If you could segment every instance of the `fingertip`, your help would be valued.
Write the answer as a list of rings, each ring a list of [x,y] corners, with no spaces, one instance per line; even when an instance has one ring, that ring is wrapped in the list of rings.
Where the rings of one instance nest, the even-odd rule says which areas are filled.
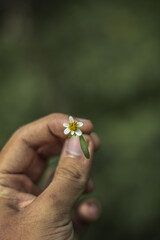
[[[55,120],[54,121],[53,126],[54,124],[54,131],[55,135],[57,135],[64,139],[68,138],[66,137],[68,136],[63,133],[65,132],[60,130],[63,129],[64,131],[64,127],[63,124],[65,123],[69,123],[69,116],[71,116],[71,113],[70,115],[59,113],[54,113],[50,115],[51,119]],[[73,119],[78,122],[82,122],[83,124],[82,128],[81,126],[80,128],[84,134],[90,134],[93,130],[93,124],[90,120],[81,118],[78,118],[73,116]]]
[[[93,122],[92,124],[91,120],[86,119],[82,118],[77,118],[76,116],[75,120],[78,121],[82,122],[83,124],[82,128],[81,128],[83,132],[87,134],[92,132],[93,130]]]
[[[94,184],[92,179],[90,178],[87,183],[85,189],[84,193],[91,193],[89,192],[93,191],[94,187]]]
[[[99,218],[101,210],[100,205],[96,200],[92,199],[88,199],[79,206],[78,212],[80,216],[81,220],[88,222],[96,221]]]
[[[91,139],[92,139],[94,146],[94,150],[97,151],[100,147],[100,140],[98,136],[95,132],[94,132],[90,134]]]

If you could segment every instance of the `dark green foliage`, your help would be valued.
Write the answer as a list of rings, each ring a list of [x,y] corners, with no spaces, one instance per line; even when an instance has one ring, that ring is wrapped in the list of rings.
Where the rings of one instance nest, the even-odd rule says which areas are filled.
[[[111,240],[153,240],[160,239],[159,223],[160,215],[160,65],[160,1],[144,1],[140,0],[132,1],[120,0],[110,1],[96,0],[68,1],[64,0],[60,1],[39,0],[29,1],[6,1],[2,0],[0,14],[0,146],[2,147],[14,131],[22,125],[53,112],[63,112],[73,116],[91,119],[94,125],[94,131],[98,133],[101,139],[101,147],[94,157],[91,175],[94,179],[96,188],[92,195],[99,199],[103,208],[101,219],[89,228],[87,234],[81,239],[90,240],[104,239]]]

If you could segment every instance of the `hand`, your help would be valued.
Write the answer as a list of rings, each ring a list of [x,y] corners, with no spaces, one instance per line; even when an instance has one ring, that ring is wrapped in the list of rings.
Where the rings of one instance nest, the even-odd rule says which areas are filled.
[[[88,120],[84,120],[82,129],[89,148],[91,159],[86,159],[81,151],[77,137],[72,137],[69,141],[63,132],[64,128],[62,124],[68,120],[68,116],[63,114],[53,114],[25,126],[16,131],[0,153],[0,235],[2,240],[55,240],[66,240],[78,239],[78,233],[82,230],[85,223],[96,220],[99,215],[99,207],[97,202],[93,199],[87,199],[78,206],[74,205],[81,194],[92,190],[92,183],[89,177],[93,153],[95,149],[99,146],[99,141],[95,134],[91,134],[92,128],[92,123]],[[56,155],[61,153],[60,160],[50,184],[42,192],[36,185],[40,179],[46,167],[47,158]]]

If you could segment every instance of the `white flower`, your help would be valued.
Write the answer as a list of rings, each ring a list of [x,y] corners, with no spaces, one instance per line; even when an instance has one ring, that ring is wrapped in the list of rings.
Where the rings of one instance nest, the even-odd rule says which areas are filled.
[[[70,116],[69,119],[69,123],[64,123],[63,126],[67,128],[64,130],[64,134],[66,135],[70,133],[72,134],[70,135],[75,135],[80,136],[82,135],[82,131],[78,128],[83,126],[83,123],[81,122],[75,122],[72,116]]]

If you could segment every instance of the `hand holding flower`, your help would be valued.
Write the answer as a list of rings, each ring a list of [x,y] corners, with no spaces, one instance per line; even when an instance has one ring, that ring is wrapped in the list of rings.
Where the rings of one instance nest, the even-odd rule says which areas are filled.
[[[96,200],[92,199],[86,199],[77,205],[77,200],[83,193],[90,192],[93,188],[93,184],[90,178],[90,170],[92,163],[92,159],[94,151],[99,145],[98,137],[92,133],[92,123],[88,120],[83,121],[84,124],[78,127],[78,123],[71,121],[67,127],[73,127],[70,131],[72,137],[75,133],[77,136],[69,140],[63,132],[63,123],[67,121],[68,116],[63,114],[52,114],[48,116],[22,127],[15,132],[0,152],[0,233],[1,239],[24,240],[51,240],[66,239],[75,240],[82,230],[86,223],[96,220],[99,215],[99,206]],[[37,184],[44,173],[48,158],[56,155],[60,155],[60,160],[54,174],[45,189],[40,189]],[[90,158],[86,159],[81,151],[78,139],[83,134],[77,129],[81,126],[87,140]]]

